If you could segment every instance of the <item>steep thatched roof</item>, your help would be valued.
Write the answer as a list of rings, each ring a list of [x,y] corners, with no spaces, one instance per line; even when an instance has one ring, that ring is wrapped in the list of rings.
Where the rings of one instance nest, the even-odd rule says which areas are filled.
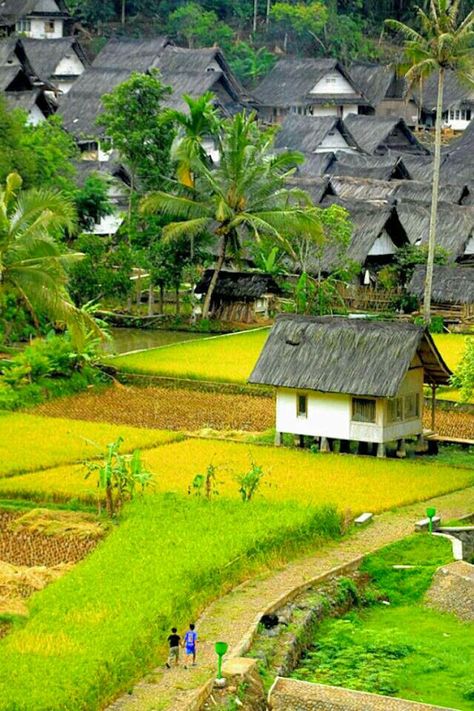
[[[470,206],[461,206],[439,202],[438,208],[436,238],[437,244],[448,252],[453,261],[463,256],[466,246],[474,232],[474,208]],[[396,208],[398,217],[411,244],[419,244],[424,245],[428,243],[430,216],[430,203],[419,203],[406,201],[399,204]]]
[[[305,160],[303,164],[298,166],[297,171],[297,175],[304,177],[321,177],[330,172],[330,167],[335,159],[335,155],[333,152],[315,153],[309,153],[303,152]]]
[[[353,62],[350,66],[348,71],[354,82],[369,100],[372,106],[376,107],[384,100],[391,85],[395,74],[394,69],[389,66],[376,63],[366,62]]]
[[[445,75],[445,79],[443,95],[443,111],[447,110],[453,106],[461,104],[462,106],[474,108],[474,87],[462,82],[458,79],[453,71],[447,71]],[[424,111],[431,113],[436,111],[438,88],[438,74],[435,72],[424,80],[421,100]],[[419,101],[421,99],[417,90],[415,93]]]
[[[462,136],[448,146],[444,153],[442,168],[443,179],[453,182],[464,182],[473,185],[474,181],[473,159],[474,153],[474,119],[463,132]]]
[[[321,202],[329,190],[332,195],[333,193],[330,187],[330,183],[329,176],[321,177],[316,177],[304,175],[296,175],[287,180],[286,187],[290,189],[294,187],[305,191],[316,205]]]
[[[215,298],[222,298],[236,300],[254,300],[266,294],[280,294],[281,290],[271,275],[262,273],[241,272],[227,271],[220,271],[217,283],[213,296]],[[208,268],[205,272],[199,283],[195,286],[195,293],[199,294],[203,294],[207,292],[214,270]]]
[[[132,72],[146,73],[169,41],[163,37],[158,37],[153,39],[139,40],[113,39],[108,42],[96,58],[91,67],[78,78],[71,89],[61,100],[59,111],[63,118],[64,127],[77,137],[91,138],[101,135],[101,130],[96,124],[96,120],[102,111],[101,99],[103,95],[110,92],[121,83],[127,80]]]
[[[331,175],[354,177],[369,178],[379,180],[390,180],[394,178],[405,179],[409,177],[404,161],[401,157],[390,152],[385,155],[381,156],[361,154],[352,154],[340,151],[335,154],[335,160],[331,162],[328,171]]]
[[[12,65],[14,64],[19,65],[20,63],[15,51],[19,40],[12,37],[0,39],[0,66],[8,65]]]
[[[410,130],[403,119],[390,117],[386,118],[351,114],[344,119],[344,124],[354,138],[361,150],[368,154],[385,153],[389,150],[415,153],[425,155],[429,152],[418,140]]]
[[[419,181],[424,181],[428,182],[432,180],[433,172],[433,157],[429,155],[416,155],[408,153],[403,155],[403,162],[408,172],[411,179]]]
[[[342,103],[342,96],[345,104],[354,101],[361,105],[368,105],[369,103],[356,86],[345,69],[337,60],[329,58],[320,59],[304,58],[287,58],[279,60],[273,68],[256,88],[254,94],[262,105],[267,106],[284,108],[295,105],[304,105],[310,103],[327,102],[336,99],[338,103]],[[338,96],[309,94],[315,86],[328,72],[338,71],[353,88],[353,93]]]
[[[383,201],[373,202],[358,200],[349,200],[327,195],[321,203],[321,207],[328,207],[334,204],[340,205],[348,211],[352,228],[352,233],[346,256],[354,262],[361,265],[365,263],[372,248],[379,237],[386,232],[396,247],[400,247],[407,243],[406,235],[400,227],[395,209],[389,204]],[[321,267],[324,272],[330,272],[339,263],[339,246],[328,243],[323,253]],[[316,260],[311,267],[311,271],[317,271],[319,265]]]
[[[321,392],[380,397],[393,397],[397,395],[401,384],[417,353],[423,362],[425,382],[448,384],[450,372],[436,348],[430,335],[420,327],[407,323],[375,321],[329,317],[311,317],[282,315],[277,318],[257,363],[248,382],[297,389],[307,389]]]
[[[21,42],[31,66],[36,76],[42,80],[48,80],[52,78],[55,73],[56,69],[62,60],[69,55],[76,54],[84,66],[88,66],[89,62],[79,42],[73,36],[48,40],[24,38]]]
[[[457,304],[474,304],[474,268],[464,267],[457,267],[434,265],[433,281],[432,286],[432,300],[434,303]],[[407,288],[409,293],[421,299],[423,299],[426,270],[425,266],[419,265],[415,270],[411,280]]]
[[[39,0],[0,0],[0,26],[14,24],[19,19],[36,13],[36,7],[39,3]],[[41,15],[52,16],[68,17],[69,15],[66,4],[64,0],[55,0],[58,10],[50,12],[42,12]]]
[[[342,198],[360,200],[381,200],[400,203],[405,200],[416,201],[425,203],[431,200],[432,187],[430,183],[411,180],[396,180],[386,181],[332,175],[330,182],[330,186],[334,194]],[[460,204],[467,192],[467,187],[459,185],[441,185],[439,192],[439,199],[444,202],[456,204]]]
[[[6,91],[18,76],[23,73],[21,69],[18,65],[10,65],[5,66],[0,66],[0,91]]]
[[[327,136],[332,134],[340,133],[348,144],[355,150],[357,147],[351,135],[347,130],[342,120],[331,116],[321,117],[303,116],[291,113],[286,116],[276,137],[275,146],[279,149],[297,150],[309,154],[315,152]]]

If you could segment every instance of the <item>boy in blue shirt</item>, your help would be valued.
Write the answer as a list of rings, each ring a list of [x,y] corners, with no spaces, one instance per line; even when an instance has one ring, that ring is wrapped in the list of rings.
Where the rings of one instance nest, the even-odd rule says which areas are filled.
[[[184,641],[185,653],[188,660],[191,655],[192,657],[192,666],[196,665],[196,650],[197,640],[198,636],[195,630],[195,625],[191,623],[189,626],[189,630],[185,633],[184,637]]]

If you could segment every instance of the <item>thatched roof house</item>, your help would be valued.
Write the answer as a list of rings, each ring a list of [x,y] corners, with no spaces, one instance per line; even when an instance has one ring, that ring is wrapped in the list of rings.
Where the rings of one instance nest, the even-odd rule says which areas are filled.
[[[433,281],[432,286],[432,300],[433,304],[441,304],[458,305],[465,304],[474,305],[474,268],[466,267],[434,265]],[[421,300],[424,294],[424,285],[426,273],[426,266],[419,265],[415,270],[407,288],[409,293]]]
[[[300,114],[328,115],[328,108],[333,108],[333,115],[343,117],[350,111],[372,111],[370,103],[353,81],[349,73],[337,60],[330,58],[317,59],[311,58],[281,58],[253,92],[260,103],[260,115],[263,120],[278,121],[290,111]]]
[[[377,154],[382,155],[390,151],[424,155],[428,155],[429,151],[418,141],[403,119],[395,118],[387,118],[357,115],[348,115],[344,121],[346,127],[355,140],[361,151],[371,155]]]
[[[470,206],[461,206],[440,202],[438,206],[437,225],[437,244],[448,252],[452,261],[461,260],[469,254],[470,245],[474,246],[472,239],[474,235],[474,208]],[[414,245],[427,245],[429,233],[430,215],[430,203],[410,202],[406,201],[400,203],[396,208],[398,217],[410,243]]]
[[[408,126],[414,126],[418,118],[418,108],[413,96],[407,94],[406,82],[403,76],[399,76],[393,66],[370,62],[358,61],[351,64],[348,71],[353,79],[370,101],[375,110],[375,115],[382,117],[391,116],[395,118],[403,118]]]
[[[86,54],[78,40],[72,37],[66,37],[50,40],[31,39],[25,38],[20,41],[35,76],[41,81],[48,81],[59,90],[63,92],[68,91],[74,82],[85,70],[90,64]]]
[[[146,73],[152,68],[160,69],[162,81],[172,87],[174,93],[166,100],[165,105],[182,110],[185,106],[181,96],[184,92],[196,98],[209,90],[215,92],[217,105],[226,113],[232,113],[246,102],[248,97],[229,69],[219,48],[191,50],[173,47],[165,36],[152,39],[135,40],[117,39],[110,40],[96,58],[91,66],[75,83],[72,89],[61,102],[59,111],[63,117],[65,128],[79,139],[94,140],[101,136],[102,130],[95,124],[102,110],[102,96],[129,78],[132,72]]]
[[[27,36],[43,39],[64,36],[64,23],[71,18],[65,0],[0,0],[0,29],[9,34],[14,32],[21,33]]]
[[[448,385],[450,373],[428,332],[410,323],[391,321],[378,321],[337,317],[312,317],[285,314],[278,316],[255,367],[249,378],[250,383],[270,385],[277,387],[301,388],[328,393],[347,393],[360,396],[395,397],[414,357],[418,353],[425,371],[425,382]]]
[[[249,380],[250,383],[269,385],[276,387],[276,442],[280,444],[283,433],[320,438],[321,450],[328,449],[333,438],[346,444],[350,441],[377,443],[379,456],[385,456],[385,443],[398,439],[400,453],[404,451],[404,438],[422,435],[423,382],[435,385],[448,384],[451,373],[437,349],[429,333],[411,323],[332,317],[318,317],[280,315],[276,320]]]
[[[337,152],[327,171],[330,175],[344,176],[358,178],[365,178],[378,180],[407,179],[410,177],[405,165],[404,158],[390,152],[382,156],[361,154],[350,154],[346,152]]]
[[[271,275],[263,273],[252,272],[220,271],[211,302],[211,311],[216,318],[227,321],[254,322],[258,316],[267,316],[271,305],[272,298],[282,293],[281,289]],[[207,293],[214,270],[208,268],[195,288],[195,294],[203,294]]]
[[[455,72],[448,70],[445,74],[442,109],[444,122],[455,130],[464,130],[474,116],[474,87],[458,79]],[[435,72],[424,80],[422,93],[416,92],[418,101],[422,101],[422,109],[425,122],[429,125],[434,125],[436,118],[436,112],[438,93],[438,79]]]
[[[333,152],[337,150],[356,151],[358,147],[342,120],[331,116],[317,117],[289,114],[285,118],[277,135],[275,145],[277,149],[286,150],[296,150],[308,154]]]
[[[333,194],[345,199],[365,200],[369,201],[378,200],[386,201],[397,204],[406,200],[415,201],[426,203],[431,200],[432,187],[430,183],[408,180],[392,180],[388,181],[363,178],[350,177],[342,175],[332,175],[330,181],[330,188]],[[439,193],[439,199],[444,202],[456,204],[461,204],[464,198],[469,192],[465,185],[441,185]]]

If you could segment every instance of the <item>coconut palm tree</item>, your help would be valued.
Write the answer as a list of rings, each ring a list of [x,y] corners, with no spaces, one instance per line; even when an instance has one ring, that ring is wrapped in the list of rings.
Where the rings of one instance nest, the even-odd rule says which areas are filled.
[[[189,109],[185,112],[171,110],[167,111],[167,116],[176,124],[178,131],[171,148],[171,158],[177,163],[176,177],[182,184],[188,187],[194,187],[194,178],[191,167],[194,161],[199,157],[203,162],[208,158],[203,145],[205,139],[217,135],[219,125],[219,118],[217,110],[214,105],[214,96],[211,92],[207,92],[196,99],[186,95],[182,96]]]
[[[161,191],[152,193],[141,202],[144,213],[160,213],[176,220],[163,228],[164,239],[191,238],[210,231],[218,238],[218,257],[203,305],[202,318],[208,317],[212,297],[220,271],[228,254],[241,257],[244,239],[269,237],[277,243],[286,245],[289,237],[303,231],[318,235],[323,233],[318,213],[307,194],[297,188],[287,189],[284,182],[303,159],[300,153],[286,152],[275,156],[273,148],[275,129],[260,130],[254,114],[241,113],[222,122],[219,137],[220,163],[213,169],[198,155],[192,162],[192,171],[195,177],[193,189],[183,189],[181,194],[172,194]]]
[[[82,343],[88,331],[100,332],[93,318],[75,307],[67,292],[67,267],[84,256],[78,253],[64,253],[56,238],[65,230],[72,230],[75,222],[75,209],[69,200],[59,192],[44,189],[21,190],[22,180],[18,174],[12,173],[7,178],[5,187],[0,187],[0,289],[9,289],[18,295],[28,309],[37,324],[37,314],[43,313],[53,322],[60,322],[67,325],[76,344]]]
[[[413,86],[434,72],[438,74],[438,91],[436,117],[432,196],[426,276],[423,306],[424,323],[429,324],[431,319],[431,296],[436,237],[436,229],[441,157],[441,135],[445,76],[447,71],[454,71],[460,80],[474,84],[474,11],[470,12],[464,20],[459,17],[461,0],[430,0],[429,11],[418,8],[417,13],[420,27],[419,32],[397,20],[386,20],[387,26],[404,37],[405,41],[406,78],[409,86]]]

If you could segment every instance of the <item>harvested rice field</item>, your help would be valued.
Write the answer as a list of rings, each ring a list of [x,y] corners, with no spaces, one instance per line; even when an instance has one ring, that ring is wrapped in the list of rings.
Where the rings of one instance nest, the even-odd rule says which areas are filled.
[[[66,417],[84,420],[167,430],[197,431],[201,429],[263,431],[273,427],[275,419],[275,406],[273,397],[264,397],[245,394],[233,394],[192,390],[181,388],[138,387],[117,385],[101,392],[88,391],[78,395],[49,402],[35,408],[35,413],[52,417]],[[462,438],[474,438],[474,414],[437,410],[437,429],[441,435]],[[430,428],[430,412],[425,412],[425,427]]]
[[[54,404],[61,403],[61,412],[54,418],[23,413],[0,413],[0,476],[7,476],[37,469],[41,469],[100,456],[107,444],[121,435],[125,440],[123,451],[131,451],[136,448],[150,447],[177,439],[177,433],[155,431],[129,426],[117,428],[114,421],[98,417],[95,424],[85,421],[80,422],[73,419],[64,419],[70,417],[69,404],[74,398],[53,401]],[[101,391],[95,391],[95,396],[100,402],[102,395]],[[91,419],[85,416],[84,420]]]
[[[376,512],[411,503],[469,486],[474,484],[474,469],[458,468],[421,460],[414,461],[380,460],[373,458],[315,454],[308,451],[260,446],[213,440],[190,439],[143,452],[143,460],[154,476],[156,491],[187,494],[195,476],[206,471],[209,463],[217,467],[216,486],[222,497],[238,498],[240,494],[236,476],[248,472],[253,462],[263,468],[264,476],[258,495],[270,501],[305,501],[307,505],[332,504],[342,511],[351,510],[355,515],[365,510]],[[91,503],[96,500],[97,490],[91,481],[84,479],[84,466],[72,465],[0,480],[0,496],[16,498],[33,498],[39,501],[75,499]]]

